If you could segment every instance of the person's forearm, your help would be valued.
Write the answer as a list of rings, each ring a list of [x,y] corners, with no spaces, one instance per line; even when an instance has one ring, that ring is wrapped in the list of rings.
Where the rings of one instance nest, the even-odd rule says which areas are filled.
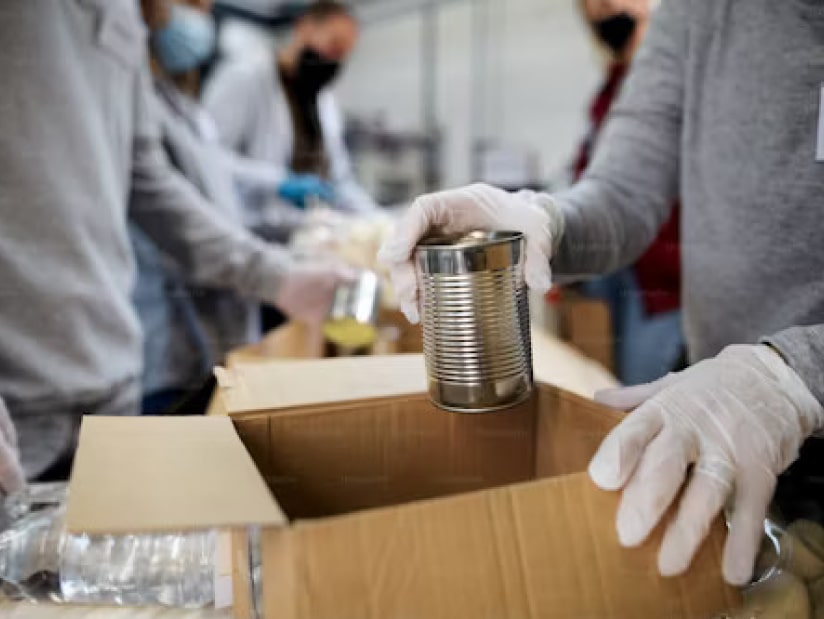
[[[673,201],[656,196],[623,191],[617,183],[622,179],[588,177],[569,190],[552,196],[564,214],[564,234],[553,262],[553,270],[561,279],[572,280],[614,271],[632,263],[640,257],[653,241],[671,212]],[[671,196],[668,191],[659,196]]]
[[[762,342],[771,346],[782,356],[787,363],[802,379],[812,393],[820,403],[824,404],[824,324],[805,327],[794,327],[764,338]]]
[[[205,285],[232,288],[245,295],[270,302],[276,295],[280,279],[289,267],[290,261],[287,251],[254,239],[239,223],[224,218],[202,199],[194,188],[170,169],[147,173],[146,169],[136,171],[130,211],[130,216],[162,250],[178,263],[189,279]]]

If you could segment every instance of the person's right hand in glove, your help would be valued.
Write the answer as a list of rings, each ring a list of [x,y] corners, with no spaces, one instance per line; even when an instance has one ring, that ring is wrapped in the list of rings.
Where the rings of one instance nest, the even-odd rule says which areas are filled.
[[[334,191],[331,185],[316,175],[310,174],[292,174],[282,181],[277,190],[278,196],[298,207],[305,208],[313,198],[330,204],[334,199]]]
[[[17,492],[23,489],[26,484],[25,476],[20,461],[16,431],[5,403],[0,397],[0,492],[5,495]]]
[[[295,263],[282,278],[274,300],[274,305],[290,319],[310,324],[319,324],[324,321],[331,307],[336,288],[342,283],[353,281],[357,275],[354,270],[341,264],[321,262]]]
[[[688,475],[688,467],[694,466],[675,516],[666,531],[657,561],[664,576],[684,573],[716,517],[731,497],[733,513],[723,559],[723,576],[733,586],[750,582],[755,558],[763,535],[764,520],[776,485],[776,479],[797,457],[800,446],[807,437],[824,427],[824,409],[797,375],[775,350],[765,345],[730,346],[716,357],[650,384],[596,393],[597,401],[622,410],[634,410],[603,442],[588,469],[596,484],[606,490],[624,489],[617,518],[618,538],[624,546],[637,546],[645,540],[675,500]]]
[[[413,323],[418,322],[417,285],[412,255],[419,241],[431,233],[442,234],[459,234],[477,230],[490,231],[518,231],[524,234],[526,241],[525,274],[527,286],[539,292],[547,292],[551,286],[550,260],[563,235],[564,221],[560,209],[548,195],[527,191],[512,193],[484,184],[475,184],[470,186],[423,196],[416,200],[380,251],[379,260],[389,268],[394,288],[404,314]]]

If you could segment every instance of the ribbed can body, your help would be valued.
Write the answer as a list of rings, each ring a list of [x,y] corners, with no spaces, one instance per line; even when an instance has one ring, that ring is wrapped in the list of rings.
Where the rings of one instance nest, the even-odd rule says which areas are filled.
[[[507,232],[485,233],[478,232],[463,236],[427,239],[416,249],[416,264],[420,295],[425,357],[431,397],[436,405],[456,412],[487,412],[515,405],[529,397],[532,387],[532,360],[528,300],[524,277],[524,260],[525,242],[521,233]]]

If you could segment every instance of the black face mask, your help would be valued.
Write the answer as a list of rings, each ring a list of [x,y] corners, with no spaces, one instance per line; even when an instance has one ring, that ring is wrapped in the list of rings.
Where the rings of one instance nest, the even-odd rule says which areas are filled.
[[[329,60],[325,58],[312,48],[305,48],[300,55],[293,78],[297,91],[304,96],[314,97],[326,86],[332,82],[341,70],[341,62]]]
[[[636,19],[627,13],[621,13],[594,23],[595,31],[599,39],[615,53],[620,54],[626,49],[627,45],[632,37],[636,27]]]

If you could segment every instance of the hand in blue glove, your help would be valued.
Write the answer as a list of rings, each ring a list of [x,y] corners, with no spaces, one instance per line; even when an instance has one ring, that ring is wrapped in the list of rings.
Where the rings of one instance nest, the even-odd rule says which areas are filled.
[[[316,198],[325,202],[331,202],[334,198],[334,191],[331,185],[316,175],[308,174],[298,174],[290,176],[283,181],[278,188],[278,196],[300,208],[305,208],[308,201],[312,198]]]

